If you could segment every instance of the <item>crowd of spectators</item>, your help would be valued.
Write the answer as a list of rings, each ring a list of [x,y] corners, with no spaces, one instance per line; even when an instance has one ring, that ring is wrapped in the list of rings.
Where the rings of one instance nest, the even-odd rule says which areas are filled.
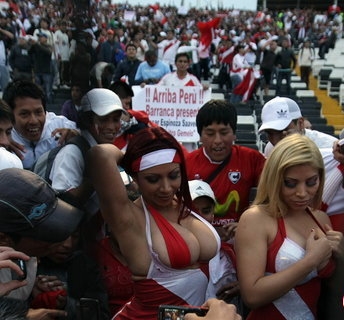
[[[35,206],[28,219],[57,210],[61,214],[61,202],[75,206],[79,217],[66,233],[55,239],[52,225],[40,238],[40,222],[30,232],[27,247],[39,246],[32,240],[52,242],[44,253],[27,250],[21,234],[11,233],[2,225],[0,235],[8,240],[0,242],[0,256],[5,251],[3,268],[17,268],[6,260],[13,255],[7,246],[39,258],[38,264],[29,265],[27,280],[20,285],[7,277],[8,284],[26,288],[17,298],[30,301],[29,320],[41,319],[39,311],[51,320],[57,310],[65,319],[90,319],[90,313],[82,318],[83,303],[95,305],[99,319],[130,318],[152,319],[157,314],[157,305],[164,303],[202,305],[205,296],[215,297],[235,304],[244,319],[248,310],[263,306],[282,295],[279,288],[267,299],[257,290],[252,295],[249,281],[241,288],[237,282],[235,249],[232,245],[241,215],[249,205],[252,188],[256,188],[261,174],[269,164],[260,152],[235,143],[238,118],[234,104],[243,99],[243,84],[258,63],[262,73],[264,89],[268,94],[271,78],[276,75],[278,94],[282,78],[289,79],[297,63],[295,51],[300,50],[299,64],[306,75],[311,70],[307,59],[315,59],[314,52],[306,49],[318,47],[318,58],[322,60],[342,34],[342,16],[340,10],[323,12],[308,9],[251,11],[190,9],[154,5],[133,7],[128,4],[110,4],[105,1],[76,4],[71,1],[32,2],[11,0],[1,3],[0,38],[0,83],[4,101],[0,106],[1,151],[15,151],[22,159],[19,168],[13,171],[2,170],[3,181],[12,181],[12,175],[22,176],[20,181],[30,181],[26,198],[40,184],[49,191],[52,209]],[[134,94],[133,85],[197,86],[208,89],[206,82],[213,80],[212,66],[219,69],[220,86],[231,93],[231,100],[210,100],[201,107],[196,117],[196,125],[202,146],[190,153],[165,130],[149,121],[146,113],[131,109],[130,102]],[[290,180],[305,183],[311,189],[310,180],[320,179],[314,188],[320,201],[325,177],[320,153],[309,139],[294,135],[284,144],[287,151],[295,144],[314,150],[307,153],[320,159],[315,170],[307,159],[290,166],[300,168],[309,167],[306,172],[292,171]],[[320,220],[327,224],[320,238],[300,232],[306,255],[310,250],[304,240],[324,243],[321,256],[312,267],[333,266],[330,256],[338,251],[343,223],[333,225],[337,231],[331,230],[329,214],[333,202],[328,201],[327,214],[321,213]],[[286,122],[280,128],[260,127],[270,139],[274,134],[283,139],[286,130],[300,122],[299,134],[307,135],[303,129],[303,119],[297,105],[297,118],[289,119],[288,98],[283,97],[273,106],[278,112],[267,112],[270,117],[283,112]],[[45,152],[67,142],[54,158],[49,176],[51,186],[28,171]],[[203,204],[209,216],[205,216],[189,193],[187,180],[209,182],[211,204]],[[63,104],[60,117],[47,110],[57,87],[71,90],[71,99]],[[244,232],[238,245],[240,269],[259,278],[264,273],[262,261],[255,274],[249,270],[251,256],[244,256],[245,238]],[[342,166],[331,153],[335,174],[342,179]],[[294,217],[311,202],[298,200]],[[186,207],[198,211],[215,229],[196,215],[191,216]],[[277,189],[297,189],[281,179]],[[317,219],[305,218],[307,229],[313,230]],[[14,182],[6,195],[12,199],[18,191]],[[203,261],[209,265],[211,283],[201,267]],[[282,291],[291,291],[298,281],[292,279]],[[260,241],[260,257],[264,257],[267,246]],[[207,319],[220,319],[219,313],[213,316],[210,308]],[[283,146],[275,152],[279,160],[284,154]],[[87,144],[85,148],[75,141],[79,138]],[[6,208],[0,214],[18,213]],[[280,192],[284,198],[282,202],[287,202],[289,196]],[[210,300],[204,305],[210,307],[216,303]],[[13,287],[0,287],[4,293]],[[10,201],[0,200],[6,207]],[[61,227],[68,219],[60,219]],[[119,170],[112,170],[116,161]],[[288,238],[290,227],[286,218]],[[224,272],[230,266],[231,275]],[[239,318],[234,309],[233,319]]]
[[[158,60],[168,65],[171,70],[175,70],[174,59],[177,52],[188,52],[191,58],[190,71],[200,79],[212,81],[211,66],[217,66],[225,73],[221,78],[220,86],[226,85],[229,90],[234,89],[238,81],[232,86],[230,79],[234,73],[231,63],[240,45],[244,47],[245,67],[263,63],[256,57],[264,58],[260,52],[270,48],[270,42],[275,40],[280,48],[284,39],[288,40],[287,45],[292,49],[299,49],[305,39],[310,41],[311,47],[319,47],[319,58],[324,58],[329,49],[334,47],[336,39],[342,37],[343,25],[340,9],[335,12],[310,9],[289,9],[277,11],[266,9],[258,11],[245,11],[222,9],[214,10],[177,7],[153,5],[147,6],[132,6],[128,4],[111,4],[106,1],[90,3],[84,6],[76,5],[71,1],[11,1],[1,2],[0,29],[0,41],[3,45],[0,52],[1,86],[2,92],[8,82],[19,77],[31,78],[43,86],[49,102],[53,99],[53,89],[79,84],[83,87],[108,87],[114,74],[115,80],[124,79],[131,85],[141,83],[135,77],[138,66],[144,60],[146,51],[155,51]],[[214,28],[214,36],[207,50],[200,49],[202,42],[207,36],[204,32],[205,28]]]

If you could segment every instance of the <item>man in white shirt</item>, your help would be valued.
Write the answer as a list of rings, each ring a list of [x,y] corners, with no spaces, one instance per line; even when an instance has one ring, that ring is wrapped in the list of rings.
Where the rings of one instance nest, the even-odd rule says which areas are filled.
[[[12,110],[14,117],[14,125],[11,133],[11,137],[19,149],[16,153],[21,155],[24,169],[31,169],[36,160],[44,153],[56,147],[75,135],[79,134],[76,128],[76,123],[69,120],[63,116],[58,116],[52,112],[47,112],[46,107],[46,98],[42,89],[37,85],[29,81],[23,80],[18,80],[9,84],[3,94],[3,98]],[[11,149],[16,148],[11,144]]]
[[[60,29],[57,30],[54,35],[56,47],[58,48],[58,56],[57,54],[58,61],[60,80],[60,84],[62,88],[68,89],[70,79],[69,78],[69,65],[70,49],[70,45],[69,38],[67,32],[67,22],[63,20],[60,24]]]

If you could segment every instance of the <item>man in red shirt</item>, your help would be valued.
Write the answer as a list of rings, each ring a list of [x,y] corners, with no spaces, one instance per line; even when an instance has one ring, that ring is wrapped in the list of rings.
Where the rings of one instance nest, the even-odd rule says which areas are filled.
[[[264,156],[256,150],[243,146],[235,145],[237,121],[237,113],[235,107],[225,100],[209,100],[199,111],[196,118],[197,130],[200,136],[201,147],[188,155],[187,160],[188,180],[200,179],[209,183],[214,191],[216,199],[215,216],[213,224],[218,230],[222,236],[228,239],[233,237],[238,219],[243,211],[248,207],[251,188],[257,186],[259,177],[263,167],[265,160]]]

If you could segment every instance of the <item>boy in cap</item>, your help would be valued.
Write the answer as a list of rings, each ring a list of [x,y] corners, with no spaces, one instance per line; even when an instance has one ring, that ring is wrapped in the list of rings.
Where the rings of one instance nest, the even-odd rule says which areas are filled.
[[[11,247],[26,254],[32,258],[26,262],[27,272],[26,285],[10,292],[8,296],[23,300],[28,300],[35,282],[37,265],[36,257],[46,256],[54,246],[69,237],[79,225],[83,217],[83,212],[59,199],[53,189],[42,179],[38,175],[26,170],[15,168],[9,168],[0,171],[0,233],[1,245]],[[46,310],[33,310],[31,319],[37,319],[44,314],[47,316],[65,316],[65,312],[57,310]],[[11,279],[11,270],[4,268],[0,270],[0,282],[6,282]]]
[[[231,245],[222,240],[220,252],[210,261],[209,266],[210,279],[207,290],[206,299],[218,297],[217,298],[224,300],[228,303],[234,303],[239,311],[239,314],[241,309],[238,297],[239,293],[239,286],[236,274],[235,262],[236,260],[234,251]],[[203,218],[211,224],[213,221],[216,202],[215,195],[209,184],[201,180],[190,180],[189,185],[190,193],[194,210]]]

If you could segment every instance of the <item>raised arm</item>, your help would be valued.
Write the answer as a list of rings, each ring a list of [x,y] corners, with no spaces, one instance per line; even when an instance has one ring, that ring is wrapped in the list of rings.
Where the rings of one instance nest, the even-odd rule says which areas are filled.
[[[118,242],[122,253],[126,259],[129,267],[134,275],[146,275],[150,264],[150,257],[146,240],[145,229],[145,218],[142,209],[131,201],[128,197],[127,191],[123,182],[119,171],[117,165],[121,161],[123,154],[118,148],[110,144],[101,144],[91,148],[87,157],[87,170],[99,198],[101,212],[110,229]]]
[[[102,144],[91,148],[88,154],[88,158],[87,169],[99,198],[102,215],[113,231],[120,230],[123,228],[127,228],[133,222],[132,203],[128,198],[126,189],[121,178],[117,165],[121,160],[124,154],[116,147],[109,144]]]

